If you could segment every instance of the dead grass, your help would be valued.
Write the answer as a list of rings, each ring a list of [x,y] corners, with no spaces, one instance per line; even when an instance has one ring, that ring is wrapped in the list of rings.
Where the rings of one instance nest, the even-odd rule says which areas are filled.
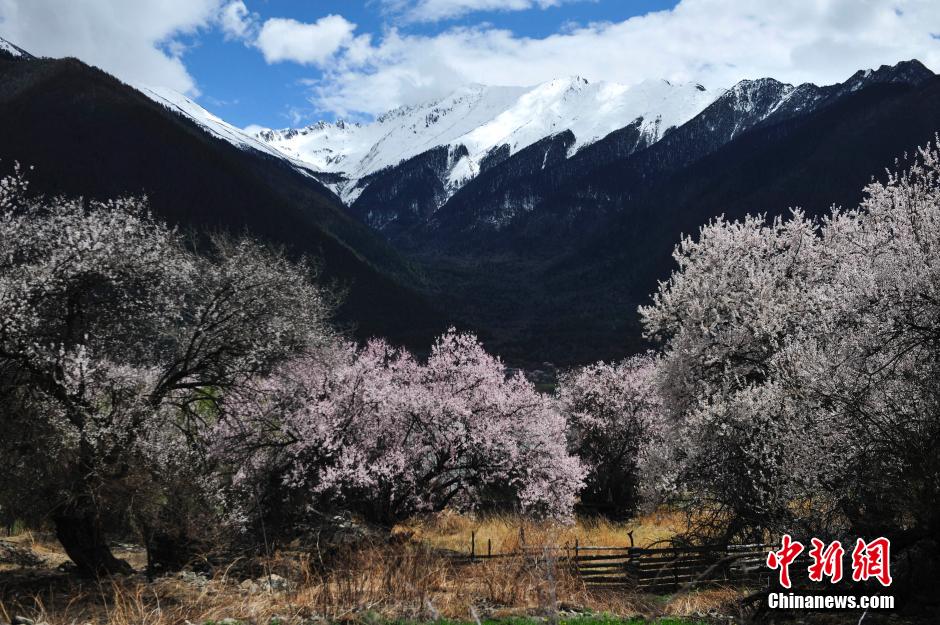
[[[428,621],[443,618],[467,621],[523,615],[548,615],[560,610],[646,616],[702,614],[731,603],[740,594],[732,589],[718,589],[681,595],[671,600],[589,589],[548,547],[577,539],[582,544],[627,545],[626,528],[632,528],[637,545],[663,539],[670,529],[669,514],[632,524],[589,523],[566,527],[528,523],[509,516],[478,519],[447,514],[397,528],[398,542],[363,545],[330,555],[330,567],[318,567],[319,558],[300,551],[280,553],[258,563],[261,569],[285,577],[289,587],[282,591],[250,589],[224,569],[208,579],[190,574],[149,581],[141,575],[113,579],[102,583],[85,582],[56,571],[22,573],[35,576],[30,582],[17,585],[7,573],[0,575],[0,621],[9,622],[18,614],[54,625],[91,624],[128,625],[176,625],[216,623],[230,617],[242,623],[310,624],[327,621],[370,622],[401,619]],[[448,556],[444,549],[467,551],[470,531],[477,531],[478,540],[493,539],[494,551],[511,552],[524,540],[528,555],[470,563]],[[36,548],[47,552],[55,547],[33,537]]]
[[[436,548],[463,553],[470,552],[471,536],[475,536],[476,552],[482,554],[491,546],[492,553],[510,553],[518,550],[521,543],[563,546],[568,545],[573,547],[576,540],[581,545],[612,546],[623,547],[631,544],[629,534],[633,533],[633,544],[638,547],[646,547],[669,540],[685,528],[686,516],[678,512],[664,510],[641,516],[628,522],[614,522],[603,519],[579,518],[574,525],[539,523],[510,514],[490,515],[478,517],[447,512],[413,521],[395,528],[394,532],[431,545]]]
[[[226,617],[252,623],[268,623],[277,618],[283,624],[325,621],[361,621],[367,614],[383,619],[435,620],[440,618],[465,619],[551,613],[561,607],[609,611],[618,614],[640,614],[650,607],[634,597],[620,594],[594,595],[553,558],[534,556],[472,564],[460,563],[419,545],[371,547],[350,552],[341,565],[321,574],[310,569],[302,555],[285,553],[278,558],[292,560],[300,573],[289,581],[297,586],[284,592],[243,590],[238,580],[230,579],[222,573],[204,582],[191,578],[169,577],[149,582],[141,576],[118,578],[99,585],[74,579],[51,580],[44,591],[0,600],[0,619],[11,621],[14,615],[24,615],[53,625],[75,623],[126,625],[179,625],[220,621]],[[285,562],[276,562],[271,568],[285,569]]]
[[[737,604],[745,593],[739,588],[728,586],[705,588],[678,594],[670,599],[663,607],[663,613],[672,616],[683,616],[709,614],[714,613],[726,615],[735,613],[738,608]]]

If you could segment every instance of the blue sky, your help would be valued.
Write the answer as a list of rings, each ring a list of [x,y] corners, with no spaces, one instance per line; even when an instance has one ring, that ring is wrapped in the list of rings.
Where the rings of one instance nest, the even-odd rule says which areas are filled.
[[[467,83],[526,86],[569,75],[631,84],[646,80],[694,81],[713,87],[728,87],[742,79],[769,76],[792,83],[809,81],[824,84],[841,81],[857,70],[917,57],[934,71],[940,70],[940,3],[936,0],[656,0],[0,0],[0,35],[39,56],[76,56],[129,82],[170,88],[190,96],[210,111],[239,126],[293,127],[336,117],[365,121],[394,107],[430,100]]]
[[[200,93],[200,103],[227,120],[240,126],[252,124],[277,127],[307,123],[316,119],[334,119],[337,115],[309,101],[309,81],[321,78],[323,73],[319,67],[286,61],[269,63],[254,49],[228,37],[220,29],[194,35],[189,42],[192,47],[185,54],[187,67],[197,82]],[[672,8],[676,2],[665,0],[607,0],[563,3],[559,5],[518,11],[483,10],[432,22],[413,22],[373,0],[318,0],[303,2],[295,0],[270,0],[252,3],[246,0],[247,9],[258,14],[258,20],[289,17],[303,23],[312,23],[326,15],[340,15],[356,25],[356,33],[370,33],[377,37],[392,27],[403,33],[431,37],[451,29],[470,28],[483,24],[498,29],[505,29],[520,37],[543,38],[570,28],[574,23],[617,22],[653,11]]]

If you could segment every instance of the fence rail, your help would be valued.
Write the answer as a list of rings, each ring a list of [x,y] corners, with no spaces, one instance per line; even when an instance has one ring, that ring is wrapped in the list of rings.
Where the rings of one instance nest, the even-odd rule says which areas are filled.
[[[645,548],[630,546],[567,545],[523,549],[510,553],[492,553],[492,544],[487,540],[485,553],[478,553],[475,534],[471,539],[470,552],[457,557],[469,562],[525,557],[536,558],[548,557],[555,558],[568,566],[589,586],[653,593],[668,593],[695,586],[736,583],[751,583],[765,585],[769,582],[771,572],[765,565],[768,546],[762,544]]]

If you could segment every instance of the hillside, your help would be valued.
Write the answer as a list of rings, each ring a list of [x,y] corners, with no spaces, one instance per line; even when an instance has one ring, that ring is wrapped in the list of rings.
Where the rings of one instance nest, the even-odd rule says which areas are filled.
[[[670,254],[683,233],[695,233],[702,224],[721,214],[735,219],[749,213],[784,214],[797,205],[816,215],[833,205],[854,206],[865,183],[917,146],[927,144],[940,129],[940,77],[918,84],[880,84],[849,93],[824,109],[751,129],[715,151],[659,175],[620,197],[586,193],[587,184],[575,185],[519,217],[492,236],[454,237],[453,245],[443,246],[439,240],[423,251],[411,240],[412,252],[434,270],[442,302],[461,309],[493,333],[492,338],[508,357],[535,364],[547,360],[560,364],[615,358],[644,348],[636,310],[675,267]],[[617,166],[610,166],[591,185],[628,180],[655,156],[654,146]]]
[[[174,224],[199,231],[249,232],[296,254],[315,256],[321,264],[323,277],[348,292],[338,317],[361,337],[380,335],[409,344],[424,345],[445,325],[440,315],[418,290],[422,279],[413,267],[371,230],[350,216],[331,192],[313,178],[281,158],[252,149],[240,149],[203,131],[199,126],[103,72],[73,59],[48,60],[0,53],[0,160],[7,171],[15,160],[34,169],[29,173],[33,191],[101,198],[146,193],[156,214]]]

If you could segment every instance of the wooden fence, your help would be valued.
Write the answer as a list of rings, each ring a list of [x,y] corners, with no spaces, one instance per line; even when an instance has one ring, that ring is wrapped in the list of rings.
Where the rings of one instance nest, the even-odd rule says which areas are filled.
[[[474,535],[469,553],[460,557],[469,561],[484,561],[489,559],[526,557],[541,558],[556,558],[560,564],[570,566],[588,586],[638,591],[655,594],[671,593],[685,588],[721,584],[738,584],[747,583],[766,587],[773,573],[765,564],[769,546],[760,544],[692,547],[647,548],[607,546],[581,546],[577,542],[571,546],[528,549],[512,553],[493,554],[491,542],[487,541],[485,550],[478,551]]]

